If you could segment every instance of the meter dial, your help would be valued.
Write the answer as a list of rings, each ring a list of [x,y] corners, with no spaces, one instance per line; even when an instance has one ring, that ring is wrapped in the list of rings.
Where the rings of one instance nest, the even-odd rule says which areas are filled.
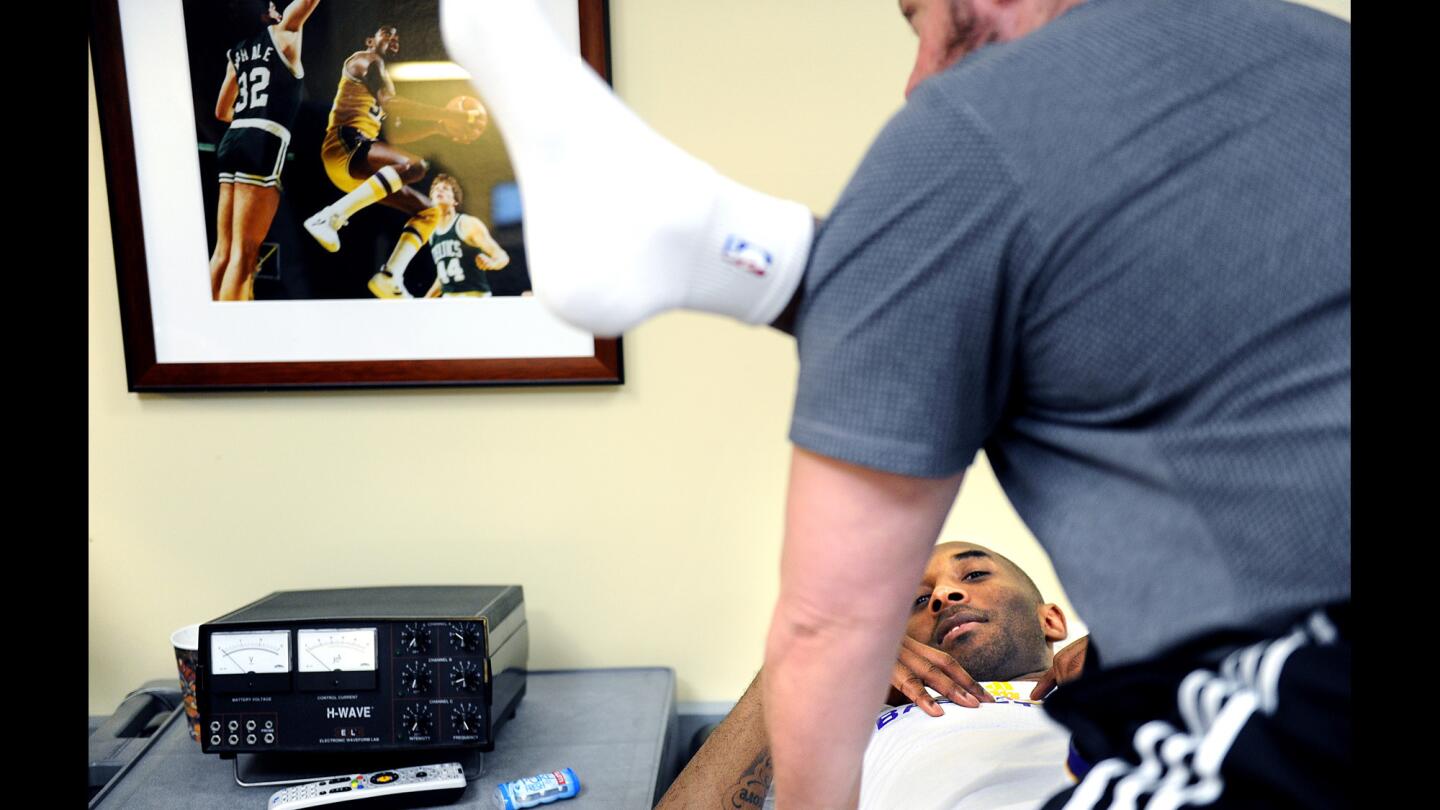
[[[344,629],[302,629],[297,631],[298,659],[299,672],[360,671],[374,671],[376,666],[376,628],[348,628]]]
[[[402,629],[400,636],[400,644],[396,651],[398,655],[422,655],[428,653],[430,648],[431,634],[430,628],[420,623],[407,623]]]
[[[479,707],[472,703],[463,702],[453,707],[450,716],[453,733],[470,735],[479,733],[481,729],[481,713]]]
[[[470,662],[462,660],[453,665],[450,675],[450,685],[456,688],[468,692],[476,691],[483,683],[482,674],[479,668]]]
[[[212,633],[210,637],[212,674],[223,675],[286,673],[291,671],[289,631],[263,631]]]
[[[433,711],[429,705],[424,703],[415,703],[406,707],[402,716],[402,727],[407,737],[422,737],[429,736],[434,720]]]
[[[448,627],[448,635],[452,648],[465,652],[474,652],[478,650],[481,642],[481,634],[478,625],[472,622],[451,622]]]
[[[419,662],[412,662],[406,664],[402,669],[399,685],[400,695],[415,695],[428,694],[433,684],[433,680],[430,667],[427,663]]]

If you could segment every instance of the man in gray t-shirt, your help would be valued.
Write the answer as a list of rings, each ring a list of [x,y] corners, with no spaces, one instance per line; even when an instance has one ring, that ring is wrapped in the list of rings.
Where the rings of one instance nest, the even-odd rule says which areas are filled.
[[[1052,558],[1106,668],[1148,661],[1174,645],[1224,628],[1281,630],[1307,608],[1348,600],[1350,559],[1350,322],[1349,27],[1333,17],[1290,4],[1252,0],[1091,0],[1059,12],[1020,38],[990,27],[999,40],[944,71],[945,58],[986,39],[985,3],[901,2],[922,38],[909,104],[886,126],[816,238],[794,321],[801,369],[790,439],[797,445],[785,554],[809,558],[811,546],[829,549],[831,570],[796,572],[784,585],[767,655],[793,659],[792,671],[767,663],[782,725],[815,713],[800,693],[824,683],[815,672],[829,666],[841,692],[860,680],[846,662],[865,626],[858,615],[837,627],[782,618],[828,597],[860,602],[886,597],[903,575],[870,549],[918,555],[929,547],[977,450],[985,448],[1005,492]],[[777,781],[785,802],[787,753],[804,751],[807,795],[827,770],[812,763],[852,747],[838,718],[776,741]]]
[[[977,451],[985,447],[1008,494],[1047,551],[1094,636],[1088,674],[1046,702],[1050,710],[1071,703],[1074,736],[1164,745],[1095,765],[1123,800],[1157,788],[1188,792],[1183,770],[1195,766],[1197,796],[1213,802],[1213,766],[1236,742],[1267,773],[1317,770],[1251,747],[1247,718],[1294,718],[1292,660],[1314,673],[1348,667],[1349,527],[1349,28],[1344,22],[1275,0],[899,0],[920,40],[909,103],[881,134],[818,236],[805,209],[731,182],[650,131],[568,55],[531,2],[468,0],[440,6],[447,46],[487,94],[523,175],[536,295],[557,316],[599,335],[614,335],[654,313],[681,306],[766,324],[785,306],[801,359],[780,593],[767,643],[763,699],[780,800],[827,808],[854,803],[871,702],[881,695],[913,583]],[[1123,674],[1155,674],[1144,693],[1182,695],[1126,731],[1081,732],[1085,720],[1116,714],[1098,700]],[[605,235],[605,256],[583,256],[589,233]],[[1296,740],[1346,739],[1301,725]],[[1076,798],[1110,790],[1087,777]]]

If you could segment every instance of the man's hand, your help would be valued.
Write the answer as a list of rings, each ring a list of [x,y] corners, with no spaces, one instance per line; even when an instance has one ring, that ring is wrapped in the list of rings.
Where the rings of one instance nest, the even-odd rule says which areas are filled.
[[[1030,696],[1030,700],[1040,700],[1059,684],[1076,680],[1081,676],[1088,646],[1088,635],[1068,645],[1054,656],[1051,667],[1039,678],[1036,686]]]
[[[977,709],[981,702],[994,702],[993,698],[975,681],[953,657],[943,651],[927,646],[905,635],[891,676],[892,696],[897,692],[928,714],[936,717],[943,716],[943,710],[924,688],[929,686],[958,705]]]
[[[484,133],[484,127],[462,122],[447,121],[442,124],[445,135],[455,143],[464,144],[470,144],[479,138]]]
[[[492,257],[484,254],[477,255],[475,259],[475,264],[481,271],[497,271],[505,268],[509,263],[509,256],[503,250],[497,255]]]

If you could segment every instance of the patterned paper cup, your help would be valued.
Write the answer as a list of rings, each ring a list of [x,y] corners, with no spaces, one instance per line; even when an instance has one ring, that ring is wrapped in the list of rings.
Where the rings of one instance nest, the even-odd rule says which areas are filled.
[[[176,659],[183,702],[191,737],[198,743],[200,739],[200,724],[195,691],[196,683],[196,672],[198,665],[199,623],[180,628],[172,633],[171,640]]]

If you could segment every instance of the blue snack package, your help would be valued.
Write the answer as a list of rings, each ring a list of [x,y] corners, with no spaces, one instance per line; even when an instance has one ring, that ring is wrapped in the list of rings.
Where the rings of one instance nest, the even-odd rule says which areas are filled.
[[[546,773],[502,783],[497,786],[493,795],[496,810],[519,810],[574,797],[578,794],[580,787],[578,778],[572,769],[567,767],[562,770]]]

